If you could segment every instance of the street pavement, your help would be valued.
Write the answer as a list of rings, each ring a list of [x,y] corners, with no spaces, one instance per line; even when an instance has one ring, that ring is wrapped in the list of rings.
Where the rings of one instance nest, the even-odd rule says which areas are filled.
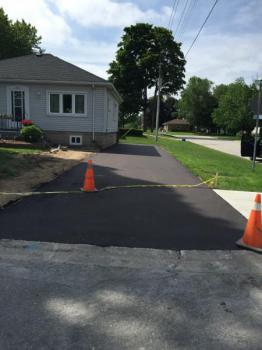
[[[185,139],[193,143],[201,145],[212,149],[233,155],[240,157],[241,157],[240,150],[241,152],[241,144],[240,140],[235,140],[219,139],[218,137],[214,136],[192,135],[183,135],[175,136],[170,134],[169,136],[173,137],[175,139]],[[249,157],[244,157],[247,158]]]
[[[36,241],[44,241],[66,243],[81,243],[105,246],[117,246],[180,250],[185,249],[238,249],[235,243],[242,235],[246,222],[245,218],[241,215],[209,188],[203,186],[196,188],[138,188],[122,189],[93,193],[85,193],[62,195],[44,195],[28,197],[9,206],[0,212],[0,238]],[[162,150],[153,146],[125,145],[117,145],[107,151],[96,155],[93,159],[96,184],[97,188],[114,185],[151,184],[196,184],[200,181],[183,167],[179,162]],[[76,190],[82,186],[86,163],[83,163],[62,175],[52,182],[38,189],[43,191]]]
[[[240,157],[241,157],[240,150],[241,146],[240,145],[240,141],[238,140],[229,140],[203,139],[190,139],[190,142],[204,146],[212,149]]]
[[[178,251],[112,247],[106,248],[84,245],[80,245],[1,240],[0,245],[0,350],[58,350],[160,350],[261,350],[262,338],[262,256],[248,251]]]

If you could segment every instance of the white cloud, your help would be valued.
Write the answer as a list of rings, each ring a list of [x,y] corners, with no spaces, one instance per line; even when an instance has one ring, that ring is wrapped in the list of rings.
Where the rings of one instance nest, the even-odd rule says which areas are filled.
[[[141,10],[134,2],[121,2],[121,3],[110,0],[101,0],[97,1],[91,0],[80,0],[72,2],[71,0],[51,0],[57,7],[61,14],[68,16],[83,26],[88,27],[94,27],[98,26],[107,27],[120,27],[129,25],[137,22],[144,21],[158,23],[167,23],[171,9],[165,6],[158,11],[150,9],[145,11]]]
[[[229,83],[240,77],[244,77],[249,84],[255,78],[257,73],[262,71],[262,43],[260,34],[252,34],[246,33],[238,36],[234,35],[219,34],[215,35],[205,35],[200,39],[189,54],[187,58],[186,74],[187,78],[194,75],[209,79],[216,83]]]
[[[26,0],[22,1],[10,0],[0,0],[0,5],[12,20],[19,20],[23,19],[33,25],[37,28],[38,32],[43,38],[42,42],[44,47],[46,46],[49,50],[52,49],[63,46],[67,40],[71,35],[71,29],[62,17],[53,13],[47,5],[46,1],[42,0]]]
[[[109,67],[109,63],[113,60],[117,47],[117,43],[94,41],[81,41],[76,39],[70,38],[70,50],[66,47],[60,49],[59,54],[62,58],[66,60],[103,78],[107,78],[107,71]]]

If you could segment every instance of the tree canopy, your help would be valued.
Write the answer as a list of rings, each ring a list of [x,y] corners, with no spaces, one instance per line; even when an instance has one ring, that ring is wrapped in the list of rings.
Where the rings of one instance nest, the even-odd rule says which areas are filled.
[[[186,86],[181,95],[181,98],[179,102],[179,117],[182,117],[188,120],[190,124],[198,128],[209,128],[212,126],[212,122],[211,115],[216,105],[216,100],[212,93],[212,89],[213,83],[207,79],[202,79],[195,76],[190,78]]]
[[[229,84],[226,88],[223,93],[218,96],[218,106],[212,114],[213,121],[220,127],[234,133],[238,131],[243,130],[249,131],[253,129],[255,122],[253,118],[253,114],[250,110],[249,102],[251,98],[254,93],[254,88],[250,87],[245,83],[243,79],[238,79],[233,83]]]
[[[121,113],[125,116],[136,114],[142,111],[144,118],[144,128],[150,127],[151,119],[147,112],[148,106],[148,89],[153,88],[155,96],[157,92],[157,81],[159,73],[159,65],[161,61],[161,72],[163,84],[162,94],[167,95],[176,94],[182,87],[184,83],[184,72],[185,60],[179,43],[175,42],[171,31],[161,27],[156,27],[150,24],[144,23],[140,23],[124,28],[124,34],[118,46],[115,60],[110,63],[110,67],[108,71],[110,81],[112,81],[124,99],[121,108]]]
[[[0,10],[0,59],[9,58],[23,55],[32,54],[33,50],[39,48],[41,41],[41,37],[37,35],[37,29],[32,25],[27,23],[23,20],[14,22],[10,20],[1,7]]]

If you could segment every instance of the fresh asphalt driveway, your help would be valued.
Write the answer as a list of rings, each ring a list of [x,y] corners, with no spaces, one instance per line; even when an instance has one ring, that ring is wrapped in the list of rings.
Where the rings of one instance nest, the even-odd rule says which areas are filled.
[[[0,211],[0,239],[8,239],[68,243],[80,244],[84,243],[93,245],[183,250],[200,249],[198,250],[237,249],[234,242],[241,237],[246,220],[228,204],[210,189],[205,186],[195,188],[141,188],[119,189],[94,193],[87,193],[59,195],[43,195],[27,197],[11,205]],[[120,144],[94,156],[93,161],[97,188],[114,185],[151,184],[195,184],[200,181],[188,171],[175,159],[159,148],[153,146],[131,145],[124,145]],[[77,190],[82,186],[86,163],[82,163],[64,174],[52,182],[40,187],[41,191]]]

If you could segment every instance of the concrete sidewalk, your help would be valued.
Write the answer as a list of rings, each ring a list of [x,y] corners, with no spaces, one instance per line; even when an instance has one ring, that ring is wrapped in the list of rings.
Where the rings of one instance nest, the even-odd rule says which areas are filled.
[[[246,218],[248,219],[250,212],[254,205],[254,203],[255,195],[260,192],[256,192],[239,191],[223,190],[219,190],[215,189],[214,191],[229,204]]]
[[[262,341],[262,256],[248,251],[178,251],[111,247],[105,248],[86,245],[80,245],[0,240],[0,277],[1,281],[0,298],[0,348],[7,350],[49,349],[104,350],[160,350],[211,350],[260,350]]]

